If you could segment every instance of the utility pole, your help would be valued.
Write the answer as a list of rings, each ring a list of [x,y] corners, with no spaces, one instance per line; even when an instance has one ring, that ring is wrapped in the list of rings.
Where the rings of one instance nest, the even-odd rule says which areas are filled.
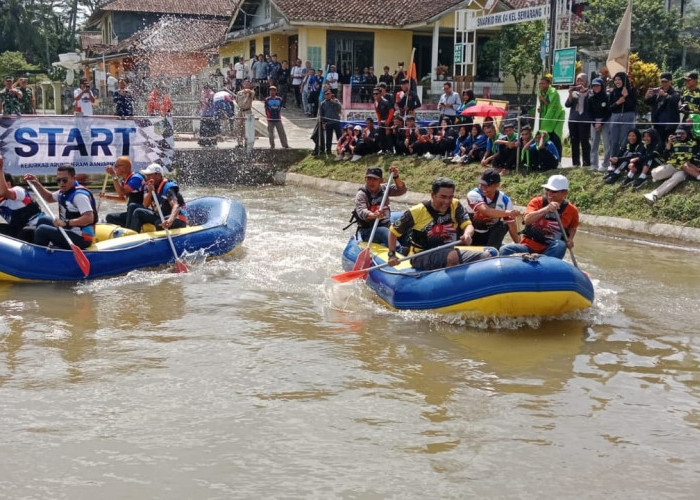
[[[551,73],[553,70],[553,59],[555,46],[556,42],[557,22],[557,0],[550,0],[550,12],[549,35],[549,44],[548,65],[548,69]]]

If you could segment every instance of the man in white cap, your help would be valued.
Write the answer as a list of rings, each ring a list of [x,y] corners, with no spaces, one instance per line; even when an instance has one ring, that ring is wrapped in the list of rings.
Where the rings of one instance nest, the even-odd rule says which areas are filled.
[[[174,229],[185,227],[187,223],[187,214],[186,205],[176,182],[163,177],[168,173],[165,167],[153,162],[146,169],[139,171],[146,179],[143,201],[143,207],[134,210],[130,218],[129,228],[139,233],[144,223],[151,223],[158,229],[170,228]],[[150,209],[153,203],[158,203],[161,207],[164,219],[162,221],[157,210]]]
[[[568,179],[562,175],[551,175],[546,184],[542,185],[545,190],[545,196],[536,196],[527,204],[524,217],[525,227],[520,244],[511,244],[503,246],[500,250],[500,255],[508,255],[516,253],[537,253],[562,259],[566,253],[566,249],[574,246],[573,240],[579,224],[579,213],[577,207],[567,200],[569,185]],[[561,220],[561,226],[555,213],[557,211]]]

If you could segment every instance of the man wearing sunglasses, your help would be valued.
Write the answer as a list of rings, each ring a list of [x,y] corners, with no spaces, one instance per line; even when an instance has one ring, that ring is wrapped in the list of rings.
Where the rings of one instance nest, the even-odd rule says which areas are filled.
[[[520,244],[511,244],[503,246],[500,250],[500,255],[508,255],[516,253],[536,253],[563,259],[567,248],[574,248],[573,240],[579,224],[579,213],[577,207],[567,200],[569,185],[568,179],[562,175],[551,175],[546,184],[542,185],[545,190],[545,196],[536,196],[527,204],[524,217],[525,227]],[[558,212],[563,228],[559,223],[556,213]]]
[[[58,167],[56,180],[58,185],[58,191],[51,193],[31,173],[24,176],[25,181],[33,183],[42,198],[48,203],[59,202],[59,216],[55,218],[44,216],[38,220],[33,242],[38,245],[47,246],[52,245],[58,248],[70,249],[69,245],[59,231],[60,227],[64,228],[65,232],[73,243],[81,249],[86,248],[91,245],[95,237],[95,228],[98,218],[95,199],[90,191],[76,181],[74,167],[67,165]]]

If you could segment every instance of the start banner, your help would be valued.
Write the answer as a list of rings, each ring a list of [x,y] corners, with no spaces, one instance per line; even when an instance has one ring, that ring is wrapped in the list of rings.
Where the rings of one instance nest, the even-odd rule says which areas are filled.
[[[106,117],[57,115],[47,116],[32,116],[0,118],[0,152],[4,160],[4,171],[14,175],[28,173],[54,175],[57,167],[63,165],[72,165],[78,173],[104,173],[105,167],[114,163],[119,156],[127,156],[132,160],[133,170],[137,171],[156,161],[170,170],[174,151],[174,135],[171,117],[162,116],[124,120]]]

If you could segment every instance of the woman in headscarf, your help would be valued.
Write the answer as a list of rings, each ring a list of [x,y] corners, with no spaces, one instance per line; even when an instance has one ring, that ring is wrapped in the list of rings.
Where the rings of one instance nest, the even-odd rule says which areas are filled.
[[[619,151],[624,145],[630,130],[634,128],[637,106],[637,94],[635,88],[632,86],[626,73],[619,72],[614,75],[613,82],[613,90],[611,91],[609,100],[611,113],[609,135],[609,140],[610,150],[613,152]]]
[[[574,167],[590,167],[591,148],[590,141],[591,117],[586,108],[585,103],[588,91],[588,76],[584,73],[579,73],[576,78],[576,86],[570,87],[568,96],[564,106],[570,108],[568,123],[569,133],[571,144],[571,153],[572,163]]]

